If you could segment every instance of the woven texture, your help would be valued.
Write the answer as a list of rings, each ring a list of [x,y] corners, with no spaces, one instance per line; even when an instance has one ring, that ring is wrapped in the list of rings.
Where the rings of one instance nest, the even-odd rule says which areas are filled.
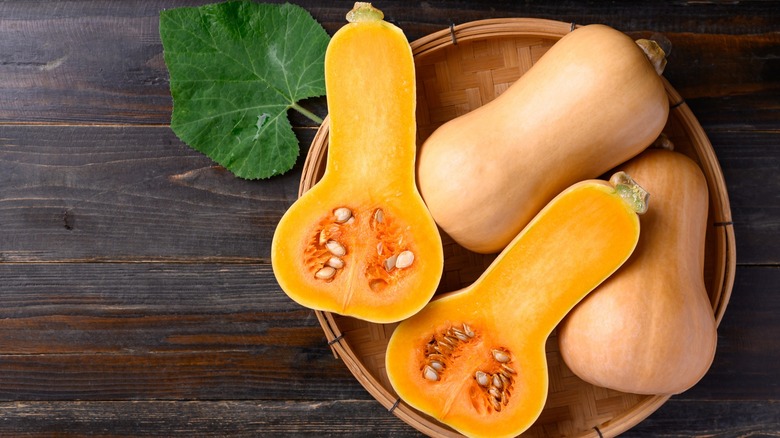
[[[551,45],[572,28],[571,24],[546,20],[506,19],[470,23],[434,34],[412,43],[417,71],[418,103],[418,140],[419,144],[442,123],[474,109],[491,100],[505,90],[541,57]],[[547,405],[535,425],[523,435],[533,437],[579,436],[584,437],[613,436],[623,432],[647,417],[667,400],[668,396],[643,396],[617,392],[585,383],[570,372],[559,355],[556,335],[554,331],[547,343],[547,352],[550,380]],[[735,262],[733,230],[730,225],[730,209],[721,171],[708,139],[693,115],[675,90],[666,83],[672,110],[664,132],[675,145],[675,149],[690,156],[700,164],[707,178],[710,191],[710,225],[707,236],[706,281],[717,320],[721,319],[731,292]],[[431,436],[459,436],[451,430],[399,402],[386,376],[384,365],[386,345],[395,325],[375,324],[323,312],[316,313],[336,356],[341,358],[364,387],[382,404],[410,425]],[[445,260],[444,273],[437,293],[457,290],[473,282],[496,256],[473,253],[459,246],[445,235],[443,239]],[[322,176],[327,149],[328,123],[326,119],[314,140],[305,165],[300,188],[302,194]]]

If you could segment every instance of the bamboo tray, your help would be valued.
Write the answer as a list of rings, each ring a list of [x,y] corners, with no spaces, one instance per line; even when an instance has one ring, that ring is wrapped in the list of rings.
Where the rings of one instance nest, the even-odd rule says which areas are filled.
[[[488,102],[503,91],[538,60],[552,44],[576,27],[571,23],[547,20],[518,18],[477,21],[456,26],[432,34],[411,43],[417,71],[417,97],[418,145],[442,123]],[[661,406],[670,396],[645,396],[617,392],[585,383],[570,372],[560,357],[554,331],[546,345],[550,379],[547,403],[539,419],[524,435],[531,437],[554,437],[565,436],[590,437],[615,436],[633,427]],[[716,319],[719,324],[728,303],[734,281],[735,243],[727,191],[721,170],[709,140],[690,109],[669,83],[665,82],[671,110],[664,132],[674,144],[676,150],[693,158],[704,171],[710,192],[709,224],[706,245],[705,278]],[[454,437],[460,435],[440,423],[404,404],[395,394],[386,376],[384,362],[386,344],[396,324],[375,324],[326,312],[317,312],[317,317],[336,356],[341,358],[359,382],[387,409],[417,430],[434,437]],[[496,256],[472,253],[457,245],[446,234],[443,238],[445,259],[443,276],[437,294],[459,289],[474,281]],[[299,189],[299,195],[311,188],[322,175],[326,162],[329,126],[327,118],[317,132],[306,159]]]

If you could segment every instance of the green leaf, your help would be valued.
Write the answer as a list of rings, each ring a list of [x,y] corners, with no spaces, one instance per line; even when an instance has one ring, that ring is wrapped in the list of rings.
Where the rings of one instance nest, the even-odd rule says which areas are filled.
[[[293,167],[299,154],[299,145],[287,116],[288,109],[294,108],[318,123],[321,119],[297,105],[300,100],[325,94],[323,61],[329,37],[320,24],[303,8],[289,4],[265,4],[246,1],[234,1],[197,7],[178,8],[162,11],[160,15],[160,29],[165,61],[169,71],[173,110],[170,127],[183,142],[203,153],[241,178],[253,179],[266,178],[286,172]]]

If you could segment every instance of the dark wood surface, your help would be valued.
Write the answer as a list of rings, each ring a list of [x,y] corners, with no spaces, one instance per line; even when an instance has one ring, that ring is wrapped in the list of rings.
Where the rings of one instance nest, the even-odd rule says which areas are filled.
[[[373,400],[331,352],[313,313],[291,302],[276,284],[270,266],[270,240],[279,217],[295,199],[303,158],[317,126],[295,115],[291,117],[303,150],[298,165],[289,174],[266,181],[242,181],[179,141],[168,127],[172,106],[158,29],[160,10],[205,2],[156,1],[83,1],[0,1],[0,436],[418,436],[416,432]],[[624,436],[780,436],[780,131],[780,2],[677,1],[671,2],[493,2],[467,1],[375,2],[412,40],[454,24],[485,18],[526,16],[586,24],[604,23],[631,34],[664,33],[674,46],[665,75],[694,111],[708,135],[722,166],[729,192],[737,244],[737,271],[732,296],[719,331],[718,352],[710,372],[692,389],[675,397]],[[342,23],[352,2],[320,2],[298,1],[332,34]],[[325,98],[304,103],[322,117],[326,112]]]

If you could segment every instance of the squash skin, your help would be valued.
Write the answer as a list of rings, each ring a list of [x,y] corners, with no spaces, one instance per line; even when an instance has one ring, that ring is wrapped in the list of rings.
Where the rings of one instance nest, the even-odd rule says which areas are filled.
[[[416,124],[415,119],[416,94],[413,57],[407,39],[399,28],[381,20],[381,11],[373,9],[367,14],[356,14],[360,20],[345,25],[333,36],[326,52],[325,73],[330,125],[328,158],[323,178],[291,206],[277,225],[271,248],[273,270],[279,285],[290,298],[306,307],[350,316],[377,323],[395,322],[414,314],[431,299],[439,282],[443,266],[443,252],[440,234],[415,185]],[[326,241],[338,241],[347,252],[339,258],[344,265],[328,278],[316,278],[319,270],[327,270],[330,256]],[[391,255],[398,256],[401,251],[410,251],[415,257],[410,267],[386,269],[383,265]],[[351,209],[351,219],[343,223],[334,220],[335,210],[343,207]]]
[[[545,342],[552,331],[569,310],[591,290],[619,267],[633,251],[639,235],[639,221],[634,209],[618,196],[611,185],[603,181],[590,180],[575,184],[551,201],[499,255],[478,280],[464,289],[436,298],[417,314],[399,324],[390,338],[386,354],[386,370],[392,386],[404,402],[468,436],[510,437],[518,435],[534,423],[546,402],[548,383]],[[509,374],[508,401],[498,410],[490,407],[475,377],[475,371],[493,370],[494,376],[503,369],[493,359],[491,350],[497,348],[510,353],[512,359],[506,363],[516,372]],[[430,350],[431,338],[442,333],[455,333],[449,327],[463,327],[464,322],[474,332],[474,336],[456,343],[460,346],[443,361],[446,366],[435,382],[425,378],[427,360],[437,355]]]
[[[558,330],[560,350],[565,363],[577,376],[592,384],[625,392],[644,394],[675,394],[687,390],[701,379],[712,363],[717,343],[716,322],[703,279],[705,239],[708,209],[708,190],[703,173],[693,161],[680,153],[651,148],[621,167],[653,194],[653,205],[650,211],[641,217],[642,235],[636,250],[628,262],[577,306],[566,318]]]
[[[497,98],[470,112],[443,124],[422,144],[418,160],[418,183],[422,195],[439,226],[461,246],[478,253],[493,253],[501,250],[550,199],[575,182],[599,176],[636,155],[653,142],[663,128],[668,117],[669,105],[662,81],[642,50],[627,35],[603,25],[589,25],[578,28],[558,41],[538,62]]]

